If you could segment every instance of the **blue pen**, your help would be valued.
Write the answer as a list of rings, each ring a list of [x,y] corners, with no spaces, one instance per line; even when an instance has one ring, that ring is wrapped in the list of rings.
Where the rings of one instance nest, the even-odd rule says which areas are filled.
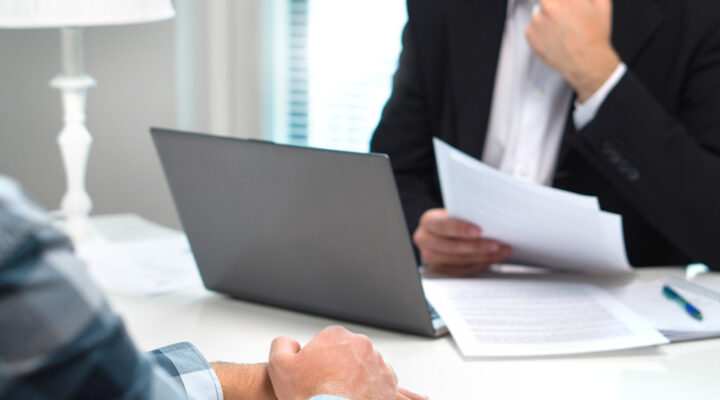
[[[667,298],[674,301],[683,307],[683,308],[690,316],[699,321],[702,321],[703,319],[701,312],[696,307],[691,304],[676,292],[672,288],[667,285],[663,285],[663,295]]]

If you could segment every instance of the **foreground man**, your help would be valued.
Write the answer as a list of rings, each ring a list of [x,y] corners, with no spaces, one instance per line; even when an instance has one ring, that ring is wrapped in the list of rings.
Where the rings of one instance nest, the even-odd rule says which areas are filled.
[[[277,338],[272,344],[269,363],[252,365],[221,363],[209,364],[190,343],[180,343],[145,354],[138,352],[127,335],[120,319],[111,311],[102,295],[90,280],[81,262],[74,257],[68,238],[53,228],[44,213],[27,200],[13,182],[0,176],[0,399],[42,400],[75,399],[287,399],[418,400],[423,398],[397,387],[397,379],[390,366],[385,363],[366,337],[353,334],[338,326],[325,329],[304,347],[290,338]]]
[[[571,0],[408,0],[409,20],[403,35],[403,50],[392,93],[372,142],[372,150],[390,155],[408,223],[421,256],[431,269],[457,275],[468,274],[510,257],[513,243],[500,243],[482,235],[482,228],[452,219],[443,211],[433,154],[431,137],[437,136],[465,152],[517,178],[598,197],[602,208],[622,215],[628,259],[633,266],[674,265],[701,262],[720,269],[720,249],[715,242],[720,235],[720,31],[720,2],[713,0]]]

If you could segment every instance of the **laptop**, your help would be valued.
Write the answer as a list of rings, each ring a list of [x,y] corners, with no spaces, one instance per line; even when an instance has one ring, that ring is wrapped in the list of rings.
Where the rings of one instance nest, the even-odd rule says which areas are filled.
[[[426,300],[388,156],[315,149],[264,142],[152,128],[151,133],[177,208],[206,288],[240,299],[423,336],[436,337],[448,333],[444,323],[433,311]]]

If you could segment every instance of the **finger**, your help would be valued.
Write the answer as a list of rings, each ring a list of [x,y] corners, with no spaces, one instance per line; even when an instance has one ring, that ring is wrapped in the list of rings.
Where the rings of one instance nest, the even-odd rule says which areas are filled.
[[[486,258],[478,262],[472,264],[495,264],[499,263],[504,262],[512,256],[513,252],[512,247],[505,245],[501,245],[499,251],[492,253],[488,253]]]
[[[474,274],[481,271],[487,270],[487,269],[494,264],[486,263],[481,264],[476,264],[459,266],[457,265],[436,265],[431,268],[434,272],[454,277],[466,277]]]
[[[470,274],[478,271],[487,269],[496,264],[506,261],[508,257],[504,255],[508,253],[503,253],[502,255],[498,255],[481,260],[483,261],[464,263],[437,263],[433,264],[429,263],[425,265],[433,272],[448,273],[454,275],[461,275],[459,276]]]
[[[560,15],[567,13],[572,5],[565,2],[561,2],[553,0],[543,0],[538,5],[539,9],[538,12],[533,14],[533,16],[537,16],[545,22],[554,21],[560,19]]]
[[[454,276],[462,277],[474,274],[475,273],[487,269],[493,265],[506,261],[512,254],[512,248],[509,246],[503,245],[501,251],[481,262],[467,263],[440,263],[432,264],[428,263],[428,266],[431,271]]]
[[[296,354],[300,351],[301,347],[299,343],[291,338],[285,337],[278,337],[273,340],[271,345],[270,354],[270,359],[286,356],[291,356]]]
[[[492,261],[501,257],[500,252],[492,253],[457,254],[443,252],[425,248],[420,248],[421,255],[426,264],[438,264],[461,265],[484,263],[491,263]]]
[[[426,230],[418,230],[413,238],[414,243],[420,248],[429,249],[435,251],[452,254],[463,254],[470,255],[484,253],[493,253],[498,252],[501,248],[501,243],[491,239],[460,239],[436,235]]]
[[[497,254],[497,258],[492,259],[493,263],[503,262],[504,261],[511,257],[513,253],[513,248],[510,246],[506,245],[502,245],[500,250]]]
[[[536,39],[545,36],[549,29],[552,19],[551,14],[555,13],[554,6],[545,3],[549,2],[543,2],[539,7],[538,12],[534,12],[531,17],[531,19],[526,30],[526,37]]]
[[[429,400],[429,397],[420,395],[403,388],[399,388],[398,391],[398,395],[402,395],[404,399],[417,400]]]
[[[421,229],[425,229],[436,235],[470,239],[480,237],[482,233],[481,229],[474,224],[450,217],[444,209],[434,209],[426,212],[422,217],[420,221],[420,225]]]
[[[421,255],[424,262],[427,266],[441,265],[456,266],[460,267],[469,265],[480,264],[491,264],[490,260],[493,258],[483,255],[457,255],[431,251],[421,251]]]
[[[437,273],[460,277],[469,275],[478,271],[487,269],[493,264],[487,263],[478,263],[474,264],[467,264],[463,265],[451,264],[435,264],[429,267],[432,271]]]
[[[360,334],[352,334],[350,338],[352,346],[357,357],[359,357],[363,360],[377,360],[377,353],[374,349],[374,347],[371,340],[368,336]]]

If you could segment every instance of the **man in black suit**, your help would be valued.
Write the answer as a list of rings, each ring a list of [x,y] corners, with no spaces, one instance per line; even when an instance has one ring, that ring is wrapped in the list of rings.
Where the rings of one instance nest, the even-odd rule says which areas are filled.
[[[448,217],[442,207],[431,139],[435,135],[469,154],[520,178],[598,197],[603,209],[622,214],[628,259],[633,266],[676,265],[698,262],[720,269],[720,2],[713,0],[588,0],[408,0],[409,20],[403,35],[403,50],[392,93],[371,144],[371,151],[389,153],[411,233],[423,260],[434,270],[463,276],[508,258],[513,243],[499,243],[482,235],[482,228]]]

